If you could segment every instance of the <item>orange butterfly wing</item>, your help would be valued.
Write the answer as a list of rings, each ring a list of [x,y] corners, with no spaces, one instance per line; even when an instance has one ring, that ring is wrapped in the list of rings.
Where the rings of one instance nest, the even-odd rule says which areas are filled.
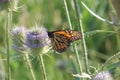
[[[53,47],[53,49],[60,53],[64,52],[68,47],[70,44],[71,43],[74,41],[82,38],[81,34],[77,31],[71,30],[60,30],[58,31],[48,32],[48,36],[50,37]]]

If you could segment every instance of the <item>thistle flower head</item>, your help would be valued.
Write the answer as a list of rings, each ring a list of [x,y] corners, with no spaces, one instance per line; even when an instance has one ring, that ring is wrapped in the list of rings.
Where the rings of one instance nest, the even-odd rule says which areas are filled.
[[[49,46],[51,42],[50,41],[48,36],[47,31],[44,27],[36,27],[36,28],[31,30],[27,32],[26,37],[26,45],[30,48],[40,48],[45,46]]]
[[[25,27],[23,26],[17,26],[19,27],[14,27],[16,28],[12,29],[12,33],[15,37],[16,36],[20,35],[25,32]]]
[[[24,49],[25,45],[24,44],[26,39],[25,32],[26,34],[26,30],[24,26],[19,26],[15,27],[13,30],[12,28],[12,33],[13,45],[12,46],[14,50],[19,50]]]
[[[97,74],[96,75],[93,80],[113,80],[111,73],[108,71],[104,71],[100,72]]]

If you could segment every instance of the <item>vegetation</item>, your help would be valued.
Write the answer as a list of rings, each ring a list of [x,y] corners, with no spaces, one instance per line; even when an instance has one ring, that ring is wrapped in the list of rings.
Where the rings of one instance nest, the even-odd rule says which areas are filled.
[[[118,80],[120,79],[120,42],[119,19],[116,14],[111,1],[103,0],[51,0],[1,0],[0,3],[0,80],[94,80],[103,80],[103,78],[98,76],[105,76],[104,80]],[[82,39],[79,40],[72,43],[66,51],[62,53],[56,53],[49,45],[50,43],[43,37],[47,37],[45,31],[66,30],[65,29],[72,30],[76,30],[82,33]],[[47,42],[39,44],[39,48],[35,46],[33,47],[33,43],[38,43],[33,40],[34,35],[39,35],[35,32],[41,33],[40,32],[44,33],[42,37],[38,37],[34,39],[45,41]],[[27,43],[31,39],[34,41],[25,45],[27,37]],[[43,31],[42,28],[46,28]],[[26,35],[27,31],[29,33]],[[41,44],[43,44],[42,46],[41,48]]]

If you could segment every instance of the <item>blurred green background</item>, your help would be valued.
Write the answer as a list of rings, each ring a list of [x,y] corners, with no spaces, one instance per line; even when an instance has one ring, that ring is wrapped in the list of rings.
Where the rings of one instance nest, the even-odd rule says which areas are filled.
[[[49,31],[61,30],[66,29],[70,29],[64,4],[64,0],[19,0],[18,2],[17,9],[16,11],[12,11],[12,19],[11,26],[9,26],[9,30],[10,54],[10,72],[11,80],[33,80],[27,65],[26,64],[26,60],[24,59],[24,55],[21,53],[16,52],[13,50],[11,45],[13,44],[10,31],[14,28],[14,25],[23,26],[27,27],[25,28],[30,28],[35,26],[36,23],[40,26],[44,26]],[[86,35],[85,37],[88,54],[89,66],[95,67],[97,69],[111,56],[118,52],[120,50],[119,46],[120,40],[119,36],[120,36],[118,33],[107,32],[108,31],[113,31],[118,32],[119,28],[115,26],[102,21],[92,15],[81,5],[80,0],[78,0],[78,3],[81,15],[82,22],[83,28],[85,33],[97,30],[102,30],[107,31],[105,32],[101,32],[93,34],[88,36]],[[72,74],[79,73],[79,70],[74,49],[72,44],[67,51],[61,54],[58,54],[51,49],[47,54],[49,55],[43,55],[45,67],[48,80],[79,80],[79,78],[76,78],[72,76]],[[0,80],[6,80],[7,78],[7,61],[6,42],[6,26],[7,20],[6,20],[8,12],[3,9],[0,13]],[[106,19],[111,21],[113,16],[111,5],[109,1],[110,0],[84,0],[84,3],[96,14]],[[36,79],[37,80],[43,80],[43,75],[38,58],[34,57],[30,57],[30,60],[32,64]],[[73,0],[67,0],[68,9],[70,13],[70,17],[72,24],[74,30],[79,30],[74,7]],[[85,72],[84,66],[85,64],[84,56],[84,52],[82,46],[81,41],[76,42],[79,55],[83,69],[83,72]],[[119,80],[120,78],[120,69],[116,68],[113,73],[113,78],[114,76],[115,80]],[[93,68],[90,68],[91,75],[95,72]]]

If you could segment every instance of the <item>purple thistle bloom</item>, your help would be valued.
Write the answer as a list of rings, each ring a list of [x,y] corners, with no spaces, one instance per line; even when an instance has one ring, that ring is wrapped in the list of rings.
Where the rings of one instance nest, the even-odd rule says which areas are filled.
[[[12,46],[14,50],[24,50],[25,49],[25,45],[24,45],[26,37],[25,36],[26,31],[25,27],[21,26],[20,27],[18,26],[16,27],[13,29],[12,29],[11,33],[12,31],[12,35],[13,45]]]
[[[32,30],[27,32],[26,37],[26,45],[30,48],[40,48],[44,46],[49,46],[51,42],[49,39],[47,32],[47,30],[43,27],[36,27],[36,29]]]
[[[111,73],[107,71],[104,71],[100,72],[97,74],[96,75],[93,80],[113,80]]]
[[[15,36],[25,32],[25,27],[21,26],[20,27],[16,27],[12,30],[12,34]]]

